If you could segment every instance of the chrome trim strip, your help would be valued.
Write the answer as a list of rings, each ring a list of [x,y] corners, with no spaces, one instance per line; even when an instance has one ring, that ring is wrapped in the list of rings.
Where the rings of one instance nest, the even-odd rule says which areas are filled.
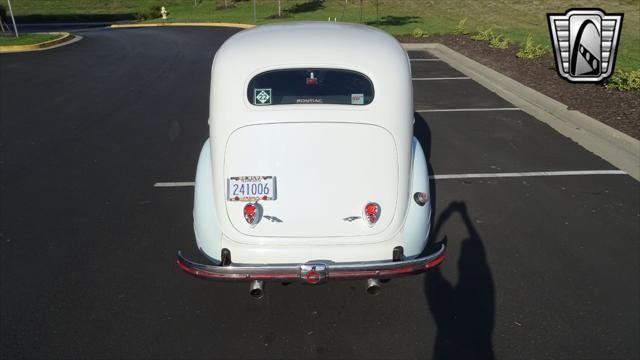
[[[226,266],[200,264],[186,259],[179,250],[177,254],[177,264],[183,270],[194,275],[215,280],[240,281],[260,280],[269,281],[294,281],[307,282],[301,275],[301,269],[310,265],[324,266],[327,280],[336,279],[353,279],[377,277],[389,278],[409,275],[424,272],[429,268],[438,265],[443,259],[446,245],[442,244],[439,250],[427,256],[403,261],[379,261],[346,263],[312,262],[301,264],[289,264],[273,265],[249,264],[237,265],[233,264]]]

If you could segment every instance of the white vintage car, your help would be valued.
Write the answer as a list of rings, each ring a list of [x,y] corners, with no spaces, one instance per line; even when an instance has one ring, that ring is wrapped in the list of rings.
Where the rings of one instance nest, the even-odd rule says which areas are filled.
[[[201,277],[218,280],[251,281],[250,294],[261,298],[265,281],[317,283],[340,279],[365,279],[368,293],[376,294],[381,288],[378,280],[421,272],[440,263],[444,256],[444,245],[432,254],[423,256],[429,233],[431,209],[427,165],[421,145],[413,135],[414,117],[410,60],[400,44],[385,32],[366,26],[316,22],[261,26],[235,34],[221,46],[213,59],[210,104],[210,139],[204,144],[198,161],[195,185],[194,226],[197,247],[212,264],[195,264],[178,251],[177,263],[183,270]]]

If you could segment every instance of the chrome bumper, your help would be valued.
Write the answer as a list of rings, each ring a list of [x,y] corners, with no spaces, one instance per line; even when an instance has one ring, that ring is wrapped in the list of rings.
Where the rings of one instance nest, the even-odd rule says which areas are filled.
[[[328,280],[376,278],[390,278],[404,276],[419,273],[436,266],[444,260],[445,245],[443,243],[439,250],[432,254],[424,257],[409,260],[397,261],[382,261],[351,263],[312,262],[301,264],[269,265],[237,265],[231,264],[226,266],[201,264],[193,262],[185,258],[179,250],[177,254],[177,265],[186,272],[196,276],[215,280],[238,281],[249,281],[256,280],[290,282],[297,281],[305,283],[316,284]]]

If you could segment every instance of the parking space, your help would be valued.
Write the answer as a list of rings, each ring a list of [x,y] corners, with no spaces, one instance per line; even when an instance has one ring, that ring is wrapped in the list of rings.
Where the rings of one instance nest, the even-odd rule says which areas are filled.
[[[605,170],[616,168],[573,142],[477,83],[469,78],[455,80],[414,81],[414,102],[417,122],[415,128],[416,136],[424,139],[432,166],[440,173],[527,172],[552,171]],[[435,65],[439,76],[450,77],[460,77],[461,73],[447,66]],[[425,73],[424,69],[439,62],[412,62],[412,72]],[[434,58],[428,51],[409,51],[410,56],[418,58]]]
[[[622,357],[639,351],[630,334],[638,335],[638,311],[635,306],[640,299],[638,288],[629,289],[629,284],[638,282],[639,266],[638,249],[640,189],[638,182],[600,158],[470,79],[414,81],[414,102],[417,113],[414,133],[425,147],[433,175],[432,190],[435,195],[435,225],[432,242],[447,236],[448,252],[447,265],[426,277],[426,293],[449,292],[454,305],[439,304],[433,300],[429,302],[437,322],[437,312],[450,312],[440,319],[439,330],[445,329],[465,338],[482,337],[493,331],[496,352],[509,358],[521,356],[506,350],[516,344],[521,354],[552,354],[559,358],[582,357],[609,358]],[[456,70],[448,71],[436,62],[416,62],[411,63],[415,73],[425,74],[425,67],[433,66],[438,77],[461,76]],[[434,58],[430,53],[408,52],[414,58]],[[451,344],[459,345],[465,341],[448,333]],[[544,344],[545,350],[541,353],[531,341]],[[452,350],[457,357],[468,357],[468,353]],[[622,280],[618,274],[626,274],[633,279]],[[463,329],[470,324],[475,327],[475,332]]]
[[[427,51],[416,51],[410,50],[406,52],[408,53],[408,55],[411,60],[422,59],[429,59],[439,61],[441,60],[435,56],[434,55]]]
[[[415,110],[419,112],[426,110],[433,110],[437,111],[455,109],[455,110],[478,109],[502,109],[506,108],[513,109],[514,106],[472,80],[465,78],[455,78],[455,73],[451,77],[445,78],[440,77],[433,79],[425,78],[413,81],[414,91],[414,102]]]
[[[635,180],[627,176],[573,176],[435,180],[437,223],[442,223],[437,238],[447,237],[448,257],[446,264],[436,272],[427,274],[425,281],[427,299],[431,299],[430,307],[451,347],[469,347],[468,341],[478,341],[488,333],[497,358],[600,358],[604,359],[631,358],[638,348],[634,339],[638,334],[637,283],[639,271],[638,256],[640,249],[637,239],[638,186]],[[443,353],[461,354],[450,348]],[[471,358],[467,356],[455,356],[451,358]]]
[[[466,78],[466,76],[453,68],[445,62],[439,60],[435,61],[437,59],[418,59],[420,58],[411,60],[412,66],[412,75],[414,79],[453,78]]]
[[[523,172],[548,171],[566,171],[615,169],[612,165],[594,155],[567,138],[558,135],[553,129],[522,111],[495,111],[436,112],[416,113],[417,122],[415,129],[419,137],[429,138],[425,146],[430,148],[431,162],[435,172],[445,174],[468,173]]]
[[[2,83],[13,90],[0,92],[2,171],[0,278],[2,339],[0,357],[26,358],[292,358],[466,359],[557,358],[635,358],[639,352],[640,254],[640,183],[454,69],[426,51],[411,51],[414,92],[416,119],[414,131],[429,157],[434,213],[431,242],[447,241],[447,261],[424,275],[392,280],[376,298],[366,295],[363,282],[333,282],[317,287],[270,284],[262,302],[248,297],[246,283],[214,283],[186,275],[175,266],[175,250],[197,254],[192,228],[193,180],[198,153],[207,136],[209,74],[214,51],[235,29],[173,28],[86,31],[81,42],[39,54],[13,54],[1,57]],[[30,100],[41,99],[36,108]]]

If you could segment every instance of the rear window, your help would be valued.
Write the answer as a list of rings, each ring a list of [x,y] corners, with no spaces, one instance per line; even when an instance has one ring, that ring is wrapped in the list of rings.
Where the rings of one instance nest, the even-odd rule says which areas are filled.
[[[366,105],[372,102],[374,95],[373,85],[368,77],[358,72],[334,69],[287,69],[264,72],[256,76],[250,81],[247,91],[248,100],[254,105],[261,106],[292,104],[330,104],[353,105]]]

